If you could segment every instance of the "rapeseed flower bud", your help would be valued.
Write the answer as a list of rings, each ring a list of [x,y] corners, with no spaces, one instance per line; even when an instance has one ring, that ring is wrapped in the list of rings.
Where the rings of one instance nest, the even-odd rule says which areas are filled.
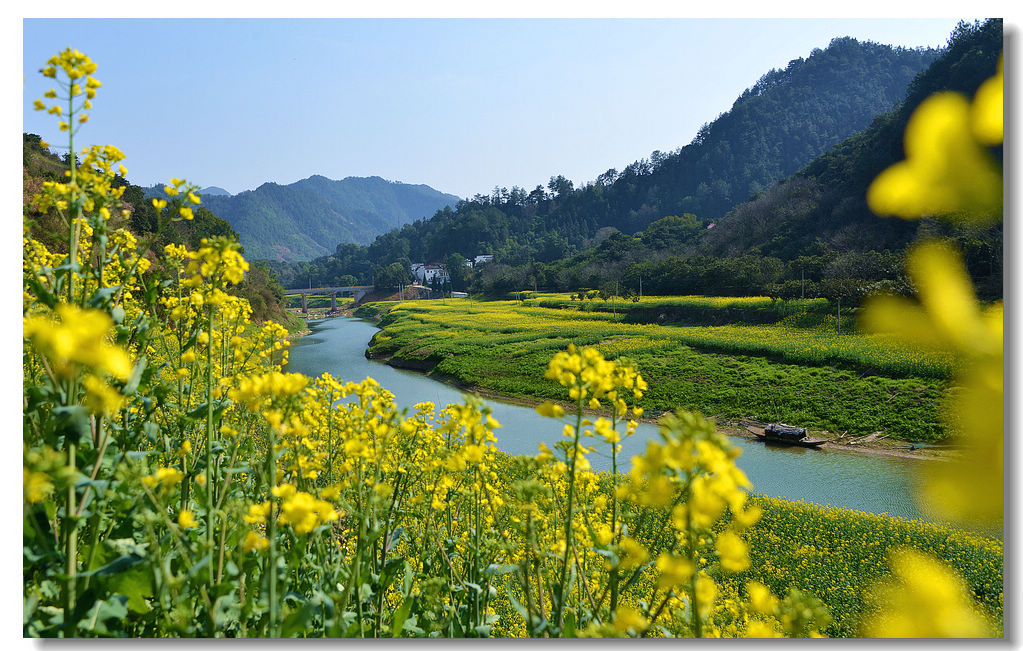
[[[184,478],[183,472],[175,468],[166,467],[160,468],[153,474],[143,477],[142,481],[147,487],[152,488],[156,487],[167,488],[171,487],[181,482]]]
[[[692,562],[688,559],[668,553],[662,553],[657,559],[655,566],[659,574],[657,582],[657,587],[671,589],[681,585],[689,581],[695,570]]]
[[[555,404],[548,401],[536,407],[536,411],[542,416],[550,418],[560,418],[564,416],[565,412],[563,408]]]
[[[253,524],[262,524],[266,522],[270,513],[271,505],[269,501],[265,501],[261,503],[250,505],[248,512],[241,517],[246,523]]]
[[[732,531],[726,531],[718,535],[715,545],[719,556],[722,569],[728,572],[740,572],[749,568],[750,564],[748,553],[748,547],[744,541]]]
[[[86,390],[85,404],[92,413],[111,416],[121,409],[126,399],[124,395],[114,389],[97,376],[90,374],[85,376],[82,384]]]

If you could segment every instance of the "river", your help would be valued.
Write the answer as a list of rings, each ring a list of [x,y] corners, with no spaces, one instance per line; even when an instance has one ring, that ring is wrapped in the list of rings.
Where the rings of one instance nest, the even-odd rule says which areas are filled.
[[[826,449],[768,446],[756,441],[733,436],[732,441],[744,450],[737,462],[752,482],[754,492],[770,496],[916,519],[924,518],[913,501],[914,483],[924,462],[919,460]],[[360,382],[369,375],[394,394],[398,405],[405,408],[426,400],[440,406],[462,402],[462,391],[419,373],[394,368],[380,362],[366,359],[363,352],[377,329],[371,322],[350,318],[334,318],[308,323],[312,332],[292,344],[288,370],[315,377],[327,371],[340,380]],[[504,427],[497,430],[498,447],[512,454],[535,454],[541,441],[551,446],[560,438],[560,425],[551,419],[543,418],[529,407],[488,399],[493,415]],[[626,461],[644,450],[646,440],[659,437],[656,424],[641,423],[635,435],[625,440],[619,458]],[[594,470],[604,470],[610,468],[610,457],[598,450],[588,456]]]

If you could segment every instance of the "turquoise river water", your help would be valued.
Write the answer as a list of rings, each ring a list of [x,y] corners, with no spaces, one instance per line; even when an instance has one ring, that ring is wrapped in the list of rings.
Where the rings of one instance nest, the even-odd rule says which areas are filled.
[[[879,455],[835,450],[769,446],[757,441],[733,436],[732,441],[744,450],[737,464],[745,471],[752,483],[754,492],[776,497],[915,519],[923,517],[913,501],[915,481],[924,461]],[[360,381],[370,376],[395,395],[397,405],[409,408],[417,402],[430,401],[439,406],[462,402],[462,391],[420,373],[397,369],[380,362],[366,359],[364,353],[367,344],[377,329],[371,322],[349,318],[337,318],[309,322],[312,333],[296,341],[291,348],[288,370],[314,376],[328,372],[343,381]],[[487,399],[494,416],[504,426],[497,430],[498,447],[512,454],[536,454],[540,441],[552,446],[560,437],[560,425],[553,420],[541,417],[533,408]],[[619,459],[627,460],[643,451],[647,439],[658,437],[656,424],[641,423],[636,435],[624,441]],[[611,459],[598,448],[589,458],[594,470],[608,470]]]

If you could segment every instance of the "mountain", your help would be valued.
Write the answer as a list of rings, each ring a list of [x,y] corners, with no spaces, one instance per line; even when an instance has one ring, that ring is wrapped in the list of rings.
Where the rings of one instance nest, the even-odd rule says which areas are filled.
[[[803,296],[849,299],[852,304],[868,293],[881,289],[907,293],[910,288],[902,274],[905,247],[920,238],[938,236],[956,241],[981,299],[992,300],[1002,297],[1003,224],[986,227],[955,225],[942,220],[880,219],[869,210],[864,196],[872,180],[888,166],[904,158],[903,137],[910,115],[928,96],[940,91],[955,91],[971,97],[982,83],[995,73],[1003,45],[1002,20],[993,19],[981,24],[959,24],[941,56],[911,82],[904,99],[895,109],[875,117],[869,127],[843,140],[794,174],[739,205],[713,224],[702,225],[692,214],[665,217],[632,238],[618,232],[578,254],[549,264],[489,267],[478,287],[496,294],[533,285],[558,290],[604,287],[609,284],[636,292],[641,285],[647,293],[758,294],[789,298]],[[1001,157],[1001,147],[992,149],[996,157]]]
[[[468,257],[491,252],[500,264],[515,265],[560,260],[595,244],[612,232],[637,233],[663,217],[691,213],[703,224],[719,219],[736,205],[807,165],[830,147],[868,125],[875,115],[890,110],[904,95],[913,77],[938,57],[938,50],[897,48],[845,37],[833,39],[827,48],[790,62],[784,70],[771,70],[734,102],[730,110],[702,128],[690,144],[666,154],[656,150],[650,157],[627,165],[621,172],[612,168],[578,189],[564,176],[551,177],[547,187],[537,186],[534,190],[497,188],[491,196],[478,195],[424,221],[406,225],[377,237],[365,253],[343,256],[358,261],[358,270],[326,260],[320,265],[327,274],[352,274],[367,282],[367,270],[405,258],[419,260],[445,259],[454,252]]]
[[[877,116],[868,128],[842,141],[794,175],[731,211],[705,237],[705,252],[719,257],[754,253],[788,259],[822,249],[839,251],[900,250],[917,237],[921,224],[932,231],[939,226],[931,220],[878,219],[867,207],[865,196],[868,185],[886,167],[904,158],[903,134],[910,115],[925,98],[938,91],[955,91],[971,97],[982,82],[995,73],[1003,44],[1002,21],[996,19],[975,25],[961,23],[953,34],[946,52],[912,82],[903,101],[895,110]]]
[[[340,241],[367,245],[377,235],[426,216],[460,201],[459,197],[439,192],[428,186],[388,181],[379,177],[348,177],[342,180],[331,180],[318,174],[288,185],[267,182],[255,189],[232,195],[209,195],[203,192],[203,205],[228,222],[239,234],[247,255],[251,259],[302,261],[332,252]],[[148,190],[153,195],[162,194],[162,188],[157,186]]]
[[[874,116],[891,109],[902,98],[915,75],[933,62],[940,52],[933,49],[904,49],[845,37],[833,39],[825,50],[814,49],[809,57],[792,60],[784,70],[771,70],[736,100],[730,110],[702,127],[690,144],[656,161],[652,155],[650,175],[636,190],[655,191],[662,215],[690,212],[710,222],[723,216],[730,208],[799,169],[849,135],[867,127]]]
[[[201,195],[204,196],[223,196],[221,195],[231,196],[231,193],[224,189],[216,186],[210,186],[201,190]]]

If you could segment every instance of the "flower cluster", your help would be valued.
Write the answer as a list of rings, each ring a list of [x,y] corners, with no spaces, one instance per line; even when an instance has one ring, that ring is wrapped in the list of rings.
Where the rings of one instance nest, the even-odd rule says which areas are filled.
[[[127,353],[121,348],[109,342],[113,322],[109,315],[99,310],[82,309],[74,305],[58,304],[55,311],[60,320],[56,322],[43,315],[26,316],[23,322],[23,335],[45,358],[51,371],[60,379],[69,379],[75,377],[82,371],[103,373],[120,380],[127,380],[132,370],[132,363]]]
[[[43,96],[50,100],[66,100],[69,107],[67,123],[61,119],[59,126],[62,131],[70,131],[73,126],[70,121],[75,114],[92,108],[92,100],[96,94],[96,89],[103,85],[93,76],[98,66],[87,56],[78,51],[67,48],[62,52],[50,58],[46,66],[41,71],[44,76],[55,80],[61,88],[63,94],[59,96],[56,89],[49,90]],[[37,98],[34,103],[35,110],[45,110],[59,118],[63,117],[63,106],[56,103],[48,105]],[[79,123],[88,122],[88,114],[80,113]],[[74,99],[84,95],[84,99],[77,107],[74,103]],[[63,72],[65,80],[58,78],[58,70]]]

